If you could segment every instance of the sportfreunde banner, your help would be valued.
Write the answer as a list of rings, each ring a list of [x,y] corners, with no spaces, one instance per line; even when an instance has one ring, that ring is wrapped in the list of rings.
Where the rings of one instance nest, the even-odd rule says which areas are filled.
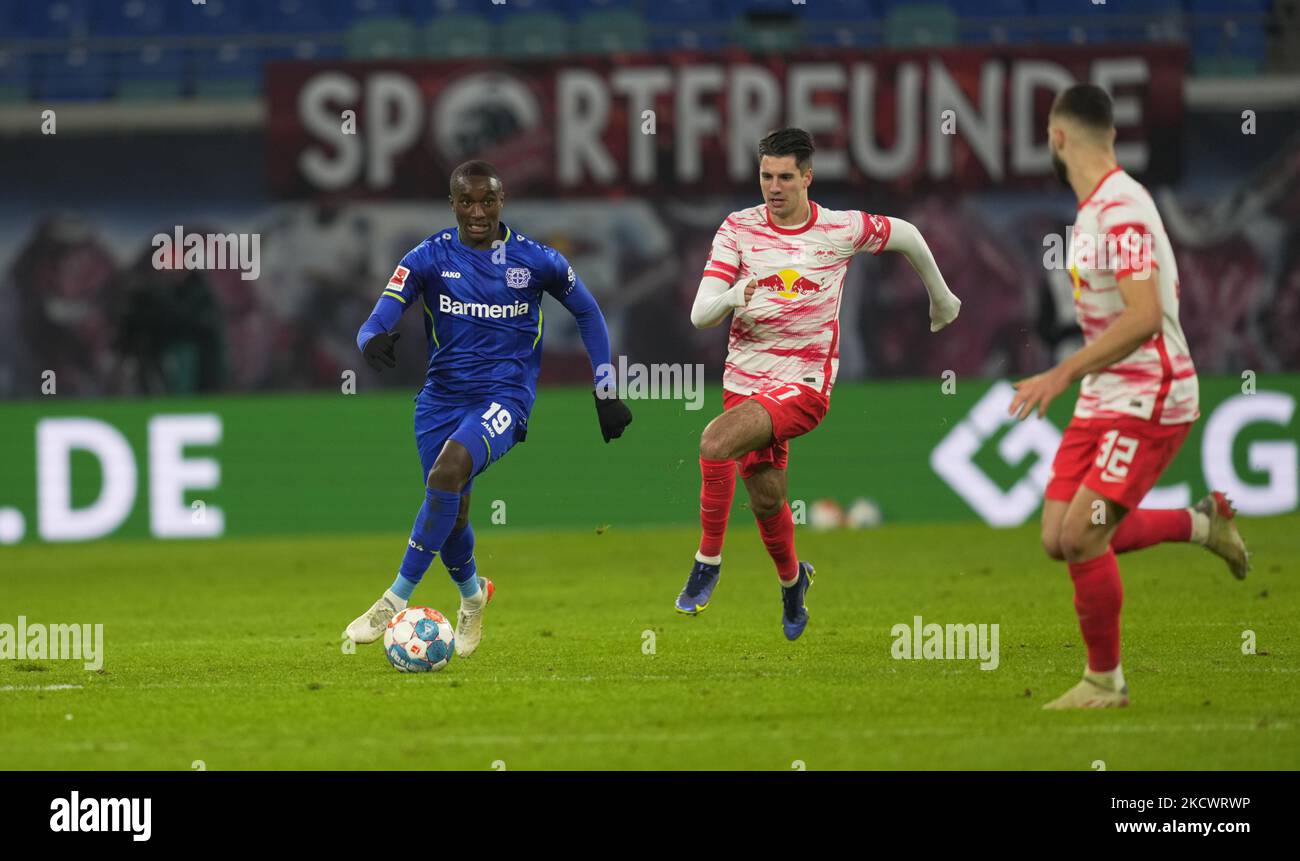
[[[413,403],[408,395],[354,393],[346,382],[337,394],[122,401],[41,400],[0,405],[0,543],[81,541],[112,537],[204,539],[261,534],[406,533],[424,492],[413,436]],[[1072,409],[1072,394],[1057,401],[1046,419],[1016,424],[1006,416],[1011,383],[949,377],[931,382],[842,384],[833,391],[831,410],[821,428],[791,444],[789,493],[798,521],[806,522],[818,499],[846,505],[865,498],[886,523],[980,519],[993,526],[1015,526],[1036,516],[1054,450]],[[472,516],[484,528],[613,528],[696,522],[698,507],[698,443],[700,431],[721,407],[717,388],[682,391],[677,399],[642,399],[634,379],[626,395],[636,419],[622,440],[602,444],[588,389],[542,388],[530,419],[528,439],[476,480]],[[1185,506],[1213,487],[1228,492],[1244,515],[1280,514],[1297,510],[1300,376],[1246,374],[1239,378],[1202,378],[1202,416],[1146,505]],[[747,525],[741,489],[733,522]]]

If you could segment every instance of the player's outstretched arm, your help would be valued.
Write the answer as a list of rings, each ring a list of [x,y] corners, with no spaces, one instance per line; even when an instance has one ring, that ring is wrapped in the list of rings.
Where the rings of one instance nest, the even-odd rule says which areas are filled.
[[[372,368],[377,371],[396,366],[395,345],[401,334],[391,331],[407,308],[411,306],[420,293],[420,246],[405,255],[386,285],[371,314],[359,330],[357,337],[357,345]]]
[[[753,292],[746,289],[754,280],[739,281],[733,286],[720,278],[706,274],[702,279],[691,312],[691,321],[694,326],[701,329],[714,327],[723,321],[732,311],[745,305]]]
[[[929,295],[929,312],[932,332],[937,332],[957,318],[962,303],[948,287],[925,240],[915,226],[905,220],[889,217],[889,235],[883,250],[899,252],[903,254],[920,277]]]
[[[563,259],[559,258],[561,272],[565,273],[563,278],[558,278],[547,289],[574,317],[593,369],[595,406],[603,439],[607,443],[622,436],[625,429],[632,421],[632,413],[618,396],[616,387],[610,387],[613,366],[606,321],[594,297]]]
[[[1066,390],[1071,384],[1089,374],[1117,363],[1162,330],[1163,316],[1157,282],[1152,279],[1126,275],[1116,282],[1126,308],[1096,339],[1049,370],[1016,383],[1016,394],[1009,407],[1008,413],[1021,420],[1037,410],[1039,417],[1044,415],[1051,401]]]

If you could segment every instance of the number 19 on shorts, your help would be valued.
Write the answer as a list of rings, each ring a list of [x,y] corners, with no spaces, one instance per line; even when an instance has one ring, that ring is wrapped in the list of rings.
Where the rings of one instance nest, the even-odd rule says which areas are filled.
[[[484,428],[495,437],[505,431],[512,424],[512,418],[508,410],[502,407],[499,403],[493,402],[481,417]]]

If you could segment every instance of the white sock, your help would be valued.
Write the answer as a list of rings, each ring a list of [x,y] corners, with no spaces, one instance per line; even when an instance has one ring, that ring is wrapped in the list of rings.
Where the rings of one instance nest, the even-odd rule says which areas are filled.
[[[696,561],[710,565],[720,565],[722,559],[721,555],[711,556],[704,556],[698,550],[695,556]]]
[[[1125,682],[1121,666],[1117,664],[1113,670],[1106,672],[1097,672],[1089,669],[1085,671],[1085,678],[1113,691],[1121,691],[1125,686]]]
[[[1205,544],[1208,539],[1210,524],[1210,519],[1208,515],[1195,509],[1189,508],[1188,510],[1191,516],[1191,541],[1200,544]]]
[[[383,594],[382,599],[392,607],[395,612],[399,612],[407,607],[407,600],[398,596],[390,589]]]

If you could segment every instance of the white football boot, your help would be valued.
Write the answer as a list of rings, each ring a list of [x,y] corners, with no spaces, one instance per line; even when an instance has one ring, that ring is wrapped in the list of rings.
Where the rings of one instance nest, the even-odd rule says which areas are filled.
[[[1115,684],[1116,680],[1112,674],[1095,674],[1088,671],[1082,680],[1064,694],[1042,707],[1048,710],[1060,710],[1080,708],[1101,708],[1124,707],[1129,705],[1128,690],[1120,675],[1117,688]]]
[[[393,596],[391,592],[387,592],[364,613],[348,625],[344,635],[359,645],[374,642],[382,637],[388,623],[396,613],[405,608],[405,602]]]
[[[490,579],[479,577],[480,590],[478,599],[467,602],[463,597],[458,613],[455,634],[455,652],[457,656],[468,657],[477,649],[481,640],[484,610],[494,594],[494,585]]]
[[[1245,544],[1238,532],[1234,520],[1236,512],[1230,501],[1222,492],[1213,491],[1194,505],[1192,509],[1207,516],[1209,523],[1208,531],[1203,546],[1224,560],[1233,576],[1239,580],[1245,578],[1249,569],[1249,554]]]

